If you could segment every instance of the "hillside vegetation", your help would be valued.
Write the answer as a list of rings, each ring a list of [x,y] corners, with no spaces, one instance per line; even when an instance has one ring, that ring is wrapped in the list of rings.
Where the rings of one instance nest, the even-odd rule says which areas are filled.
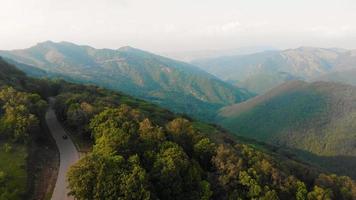
[[[249,92],[226,83],[192,65],[182,62],[173,60],[130,47],[124,47],[116,50],[106,49],[97,49],[87,46],[80,46],[66,42],[57,43],[49,42],[44,42],[28,49],[11,51],[1,51],[0,54],[15,61],[27,73],[34,76],[44,76],[38,71],[33,70],[38,68],[45,72],[47,77],[60,77],[73,82],[86,83],[95,84],[110,89],[123,92],[152,102],[176,112],[189,114],[199,118],[211,119],[214,115],[215,111],[225,105],[243,101],[252,96]],[[27,64],[27,68],[21,63]]]
[[[71,194],[77,199],[264,199],[356,199],[356,186],[351,178],[324,173],[312,167],[281,157],[258,150],[249,145],[234,141],[218,129],[213,126],[179,116],[159,107],[117,92],[112,92],[98,87],[73,84],[62,81],[52,81],[29,79],[23,76],[24,84],[20,85],[18,90],[23,90],[30,83],[36,83],[37,87],[33,87],[35,93],[56,96],[55,109],[58,117],[69,130],[77,130],[71,135],[92,146],[77,164],[70,169],[68,176]],[[17,105],[10,110],[21,108],[29,108],[29,113],[17,112],[10,114],[2,112],[2,119],[12,119],[10,125],[18,128],[6,129],[0,141],[7,141],[21,144],[33,135],[31,129],[23,128],[22,123],[30,120],[17,120],[11,116],[27,117],[33,119],[33,123],[24,123],[30,125],[35,124],[36,113],[43,113],[45,106],[39,95],[17,91],[9,87],[5,87],[6,100],[2,101],[10,106]],[[18,168],[13,168],[1,179],[0,188],[10,192],[5,193],[4,199],[21,199],[22,196],[7,196],[11,195],[23,195],[24,191],[17,185],[15,190],[11,189],[13,180],[24,186],[24,177],[15,175],[20,168],[25,175],[22,166]],[[16,152],[25,154],[30,151],[21,151],[15,147]],[[20,162],[13,163],[27,163],[21,155]],[[28,105],[22,100],[30,100]],[[20,80],[11,80],[13,84]]]
[[[233,141],[221,131],[213,126],[178,116],[154,106],[145,106],[144,102],[128,98],[123,95],[91,86],[85,86],[65,83],[61,85],[55,107],[58,117],[72,133],[72,137],[83,141],[92,147],[86,149],[87,153],[77,164],[72,167],[68,174],[71,193],[78,199],[234,199],[238,198],[283,199],[317,199],[323,197],[333,199],[352,199],[355,195],[354,183],[350,178],[323,174],[316,169],[285,158],[262,152],[246,144]]]
[[[262,95],[245,102],[224,108],[220,111],[220,115],[218,120],[224,127],[237,134],[278,145],[291,147],[309,152],[321,156],[356,156],[355,140],[356,136],[356,87],[336,83],[322,82],[309,83],[298,81],[293,81],[282,85]],[[350,163],[355,162],[350,159]]]
[[[27,171],[36,169],[40,171],[44,159],[36,160],[37,168],[29,166],[28,163],[34,161],[33,157],[39,155],[37,151],[44,147],[46,139],[39,143],[35,143],[35,140],[40,140],[44,136],[42,120],[47,106],[47,103],[38,95],[25,88],[31,87],[33,91],[38,87],[40,82],[33,82],[25,76],[25,74],[8,64],[0,58],[0,200],[15,199],[13,200],[28,198],[36,193],[32,187],[38,179],[34,175],[40,173],[33,171],[30,173]],[[52,149],[47,147],[47,151],[51,153]]]
[[[267,51],[248,55],[223,57],[210,59],[200,60],[192,62],[194,64],[224,80],[230,81],[253,92],[261,94],[287,81],[294,80],[313,80],[316,78],[332,72],[348,70],[356,67],[356,55],[355,51],[352,51],[340,49],[330,49],[307,47],[302,47],[295,49],[289,49],[281,51]],[[348,83],[346,79],[337,79],[344,83]]]

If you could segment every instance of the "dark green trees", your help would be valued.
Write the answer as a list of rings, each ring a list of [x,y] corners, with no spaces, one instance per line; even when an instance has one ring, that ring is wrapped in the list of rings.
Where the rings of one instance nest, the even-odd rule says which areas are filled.
[[[133,156],[127,159],[126,159],[119,155],[113,156],[93,153],[88,155],[82,159],[75,165],[72,168],[68,173],[69,185],[71,189],[71,194],[80,200],[101,199],[113,200],[120,199],[128,199],[132,200],[137,199],[150,199],[150,192],[148,189],[148,182],[147,175],[144,169],[141,168],[137,157]]]
[[[1,108],[0,112],[1,116],[0,121],[0,137],[11,138],[12,141],[17,142],[21,142],[23,143],[28,141],[30,132],[36,130],[39,125],[39,117],[42,117],[47,106],[46,102],[42,100],[38,95],[21,92],[16,91],[13,87],[7,87],[0,90],[0,102]]]
[[[212,194],[209,182],[203,179],[204,172],[197,161],[188,155],[182,146],[187,148],[193,150],[193,145],[194,132],[190,123],[186,120],[178,119],[171,122],[166,130],[152,123],[149,119],[145,118],[139,111],[124,105],[117,108],[107,109],[97,115],[91,120],[90,127],[95,143],[92,153],[80,160],[69,172],[68,177],[72,194],[78,199],[114,199],[120,197],[124,199],[209,199]],[[204,148],[200,148],[203,144],[198,144],[196,155],[206,160],[208,156]],[[89,186],[83,189],[83,185]],[[173,141],[178,141],[180,145]],[[203,154],[200,156],[199,151]]]
[[[193,127],[190,121],[179,117],[169,122],[163,127],[155,124],[140,111],[125,105],[105,109],[91,119],[89,127],[95,143],[93,151],[79,161],[70,171],[68,175],[71,192],[77,199],[192,199],[263,199],[267,200],[286,199],[352,199],[356,197],[356,188],[354,182],[347,178],[330,175],[322,175],[305,179],[306,175],[292,172],[280,164],[271,157],[244,144],[217,144]]]

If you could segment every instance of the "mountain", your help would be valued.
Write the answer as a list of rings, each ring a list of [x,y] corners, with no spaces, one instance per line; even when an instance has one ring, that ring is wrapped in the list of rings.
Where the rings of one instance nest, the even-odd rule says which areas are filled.
[[[0,142],[7,144],[0,148],[0,155],[3,162],[0,162],[1,181],[0,188],[1,196],[5,199],[44,199],[50,195],[56,179],[59,155],[54,152],[45,158],[42,157],[55,149],[55,144],[50,139],[45,127],[26,133],[22,127],[39,121],[33,120],[27,123],[34,115],[24,115],[27,109],[38,114],[39,119],[43,117],[46,109],[46,104],[37,93],[28,93],[26,86],[49,87],[53,93],[41,96],[45,100],[50,96],[56,99],[54,106],[57,116],[67,128],[67,132],[82,151],[88,146],[79,162],[71,167],[67,174],[70,193],[77,199],[115,199],[119,198],[128,199],[231,199],[237,198],[246,199],[254,198],[263,199],[288,199],[301,198],[316,199],[320,195],[328,199],[336,199],[347,200],[356,198],[356,183],[348,177],[335,175],[260,147],[258,148],[229,136],[223,131],[211,125],[194,120],[188,120],[159,107],[123,94],[94,86],[74,84],[63,81],[42,80],[29,78],[13,66],[0,59],[0,83],[2,83],[0,93],[0,105],[6,107],[5,111],[0,112],[0,125],[1,129],[10,127],[8,135],[1,135]],[[10,139],[26,138],[27,133],[31,142],[27,145]],[[44,196],[35,195],[31,188],[40,189]],[[35,148],[34,143],[42,143],[48,141],[42,148]],[[10,86],[20,88],[21,92],[5,87]],[[22,128],[14,132],[11,127],[20,127]]]
[[[43,77],[50,76],[48,75],[50,74],[43,70],[33,66],[24,64],[24,63],[17,62],[13,60],[6,58],[4,58],[4,62],[5,61],[9,64],[16,66],[17,69],[20,70],[29,76],[34,77]]]
[[[334,72],[332,72],[316,78],[315,80],[320,80],[324,81],[335,82],[344,83],[356,86],[356,69],[351,69],[347,70]]]
[[[292,80],[310,80],[328,73],[338,71],[356,68],[356,51],[352,51],[341,49],[330,49],[307,47],[302,47],[295,49],[291,49],[280,51],[267,51],[248,55],[232,56],[201,60],[197,60],[192,62],[194,64],[224,80],[227,80],[235,84],[248,89],[253,92],[261,94],[284,82]]]
[[[224,127],[238,135],[255,139],[279,146],[284,146],[313,154],[318,156],[329,157],[347,158],[349,164],[354,168],[356,164],[356,87],[351,86],[338,83],[324,82],[318,82],[308,83],[301,81],[291,81],[277,87],[266,93],[239,104],[228,106],[220,110],[218,122]],[[348,168],[345,166],[337,166],[340,167]]]
[[[0,57],[0,85],[15,85],[20,84],[20,80],[25,77],[25,73],[15,68],[14,66],[10,65]]]
[[[221,57],[225,56],[229,56],[244,55],[271,50],[275,50],[275,48],[268,46],[250,46],[246,47],[242,47],[234,49],[220,50],[205,50],[189,51],[167,52],[162,52],[161,54],[168,57],[187,62],[191,62],[195,60],[208,59]]]
[[[251,96],[249,92],[226,83],[194,66],[183,62],[173,60],[130,47],[124,47],[116,50],[106,49],[97,49],[87,46],[81,46],[66,42],[55,43],[48,41],[27,49],[10,51],[1,51],[0,54],[19,63],[34,66],[46,72],[49,76],[60,77],[74,82],[95,84],[106,88],[124,92],[131,95],[148,100],[170,109],[176,112],[191,114],[197,117],[204,116],[208,118],[220,107],[245,100]],[[24,70],[30,74],[30,70]]]

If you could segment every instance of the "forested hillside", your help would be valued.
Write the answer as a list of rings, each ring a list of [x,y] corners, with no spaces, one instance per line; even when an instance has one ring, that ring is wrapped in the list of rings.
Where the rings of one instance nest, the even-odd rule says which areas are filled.
[[[323,197],[333,199],[350,199],[355,198],[355,186],[352,180],[346,177],[322,174],[315,168],[276,155],[264,153],[244,143],[235,142],[221,131],[213,126],[178,116],[155,107],[145,106],[140,101],[135,103],[117,94],[94,87],[81,86],[72,84],[65,84],[57,99],[56,108],[58,116],[72,133],[72,137],[88,152],[69,172],[68,176],[72,195],[79,199],[115,199],[119,197],[123,199],[234,199],[238,198],[285,199],[317,199]]]
[[[43,123],[43,119],[47,104],[39,94],[45,95],[48,90],[46,85],[43,81],[30,79],[26,77],[24,73],[16,69],[15,67],[8,64],[0,58],[0,200],[14,199],[41,198],[46,195],[46,191],[39,191],[42,189],[51,188],[53,178],[50,173],[46,176],[47,181],[39,184],[44,172],[44,165],[51,167],[55,162],[56,157],[55,148],[49,139]],[[46,186],[42,187],[43,184],[47,184]],[[53,172],[55,176],[55,168]],[[37,165],[31,166],[33,164]]]
[[[355,145],[356,129],[355,125],[356,119],[356,87],[335,83],[321,82],[309,83],[298,81],[293,81],[280,86],[263,95],[252,99],[246,102],[227,107],[221,110],[219,121],[224,127],[237,134],[278,145],[291,147],[309,152],[321,156],[337,156],[341,158],[345,156],[345,162],[334,163],[340,168],[355,176],[354,171],[356,151]],[[325,165],[332,165],[325,163]]]
[[[81,46],[66,42],[56,43],[48,41],[27,49],[11,51],[0,51],[0,55],[10,58],[29,74],[36,76],[60,77],[72,82],[87,83],[95,84],[113,90],[123,92],[130,95],[144,99],[176,112],[190,114],[197,118],[211,119],[218,109],[226,105],[243,101],[251,97],[251,94],[247,91],[224,82],[192,65],[182,62],[173,60],[134,48],[130,47],[124,47],[116,50],[106,49],[97,49],[87,46]],[[40,68],[45,74],[41,74]],[[27,67],[22,64],[27,64]]]
[[[0,166],[3,173],[0,185],[3,199],[21,199],[26,192],[26,179],[29,175],[22,166],[28,164],[24,156],[29,152],[25,144],[40,118],[46,105],[39,95],[20,92],[25,91],[57,97],[55,107],[58,117],[71,132],[71,136],[79,144],[79,148],[87,147],[85,156],[69,170],[68,177],[71,193],[78,199],[239,199],[354,199],[356,195],[356,185],[350,178],[323,173],[317,169],[269,152],[265,153],[245,143],[235,141],[219,129],[213,126],[179,116],[156,106],[120,93],[109,91],[98,87],[73,84],[62,81],[52,81],[28,79],[11,66],[3,63],[5,70],[12,70],[22,78],[20,79],[13,78],[2,81],[10,86],[18,86],[17,90],[4,86],[1,95],[3,109],[1,113],[2,132],[1,141],[10,144],[2,146],[5,156],[14,163],[15,156],[9,153],[20,152],[20,161],[9,170],[8,165]],[[30,83],[37,85],[29,89]],[[14,186],[12,182],[19,184]],[[16,169],[20,170],[20,175]]]

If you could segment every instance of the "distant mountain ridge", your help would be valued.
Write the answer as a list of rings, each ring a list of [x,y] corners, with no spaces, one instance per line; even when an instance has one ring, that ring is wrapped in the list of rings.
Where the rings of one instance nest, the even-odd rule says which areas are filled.
[[[356,86],[356,67],[355,69],[351,69],[340,71],[332,72],[321,76],[316,78],[315,80],[320,80],[334,82],[344,83]]]
[[[175,59],[187,62],[190,62],[195,60],[208,59],[216,58],[225,56],[244,55],[251,54],[264,51],[276,50],[276,48],[269,46],[245,46],[247,47],[242,47],[234,49],[216,50],[200,50],[192,51],[170,52],[163,52],[162,55]]]
[[[82,46],[67,42],[62,42],[58,43],[47,41],[27,49],[10,51],[0,51],[1,56],[14,60],[15,62],[33,66],[46,72],[48,77],[55,74],[55,77],[60,77],[71,81],[94,84],[111,89],[124,92],[128,94],[148,100],[177,112],[192,114],[197,117],[206,116],[212,117],[214,112],[221,107],[248,99],[251,95],[248,91],[231,85],[222,81],[217,78],[190,64],[170,59],[137,49],[130,47],[123,47],[117,50],[107,49],[96,49],[89,46]]]
[[[334,48],[330,49],[309,47],[301,47],[296,49],[289,49],[281,51],[267,51],[248,55],[223,57],[203,60],[197,60],[192,63],[224,80],[228,80],[233,83],[257,93],[263,93],[284,82],[291,80],[311,80],[328,73],[356,68],[356,50],[350,50],[340,49]]]

